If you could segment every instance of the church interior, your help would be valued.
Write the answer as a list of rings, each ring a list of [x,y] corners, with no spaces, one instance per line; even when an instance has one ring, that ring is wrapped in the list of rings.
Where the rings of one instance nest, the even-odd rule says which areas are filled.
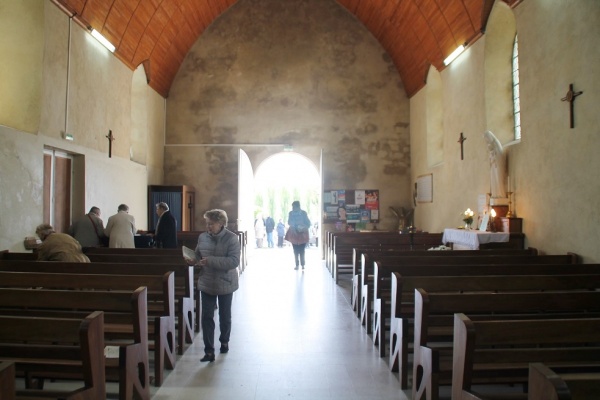
[[[128,205],[140,230],[154,229],[148,198],[150,187],[192,187],[194,215],[186,222],[191,230],[203,230],[203,211],[219,207],[227,212],[232,229],[252,232],[253,210],[243,203],[252,189],[241,183],[268,158],[288,150],[304,156],[319,172],[323,189],[378,189],[378,221],[365,223],[365,230],[397,231],[399,210],[411,210],[414,229],[435,234],[462,225],[465,209],[474,210],[476,224],[491,205],[519,221],[515,231],[523,234],[523,248],[532,247],[544,255],[575,253],[584,264],[600,263],[600,246],[596,243],[600,217],[594,201],[600,197],[600,115],[596,101],[600,99],[600,3],[596,0],[139,0],[0,0],[0,203],[5,210],[0,217],[0,249],[21,253],[41,222],[53,222],[58,231],[66,231],[70,221],[97,205],[108,219],[122,202]],[[329,387],[328,395],[304,393],[293,398],[334,399],[340,394]],[[319,240],[325,248],[326,232],[337,226],[322,218]],[[386,390],[375,396],[346,392],[347,398],[391,398]],[[97,30],[114,46],[110,51],[90,34]],[[264,394],[249,398],[285,398],[284,394]],[[460,46],[464,50],[451,62],[446,58]],[[195,346],[189,362],[203,350]],[[487,131],[494,137],[495,155]]]

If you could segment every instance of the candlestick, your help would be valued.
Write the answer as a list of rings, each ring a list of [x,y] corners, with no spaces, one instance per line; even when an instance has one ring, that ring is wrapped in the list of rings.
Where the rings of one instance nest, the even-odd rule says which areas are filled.
[[[512,201],[511,199],[513,192],[508,191],[510,192],[507,192],[508,200],[508,210],[506,216],[507,218],[511,218],[513,216],[512,209]]]

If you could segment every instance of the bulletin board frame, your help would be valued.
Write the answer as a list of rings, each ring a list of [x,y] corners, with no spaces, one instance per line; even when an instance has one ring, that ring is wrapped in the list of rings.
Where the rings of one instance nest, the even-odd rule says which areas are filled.
[[[370,223],[375,223],[379,222],[379,211],[380,201],[378,189],[325,189],[323,195],[323,217],[325,223],[345,223],[349,224]]]

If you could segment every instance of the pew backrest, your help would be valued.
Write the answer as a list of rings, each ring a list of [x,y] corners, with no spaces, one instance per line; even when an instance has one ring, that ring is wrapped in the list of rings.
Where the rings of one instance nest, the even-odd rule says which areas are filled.
[[[102,311],[97,311],[90,314],[83,319],[59,318],[48,318],[13,316],[0,316],[0,359],[6,361],[13,361],[18,360],[22,363],[26,361],[29,365],[29,372],[33,369],[38,375],[59,376],[64,371],[65,363],[67,368],[75,366],[81,371],[82,386],[74,390],[69,390],[70,396],[77,391],[79,399],[106,399],[105,380],[104,345],[103,329],[104,324]],[[17,373],[19,370],[19,363],[17,363]]]

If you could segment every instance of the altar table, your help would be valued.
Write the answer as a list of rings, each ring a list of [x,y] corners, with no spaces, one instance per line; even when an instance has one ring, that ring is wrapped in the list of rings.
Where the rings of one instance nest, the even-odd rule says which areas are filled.
[[[511,234],[507,232],[489,232],[474,230],[455,229],[445,228],[443,234],[442,241],[444,244],[449,242],[453,243],[453,249],[458,250],[475,250],[479,249],[480,245],[493,242],[508,242]]]

